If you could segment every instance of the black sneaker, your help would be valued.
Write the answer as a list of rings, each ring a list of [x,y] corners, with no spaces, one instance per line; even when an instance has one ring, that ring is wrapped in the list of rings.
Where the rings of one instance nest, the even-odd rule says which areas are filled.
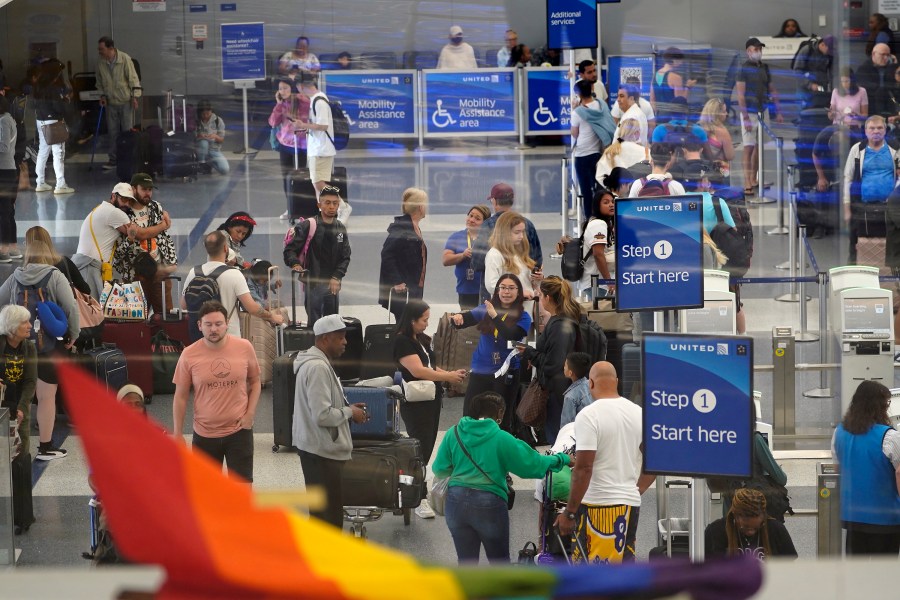
[[[60,458],[63,458],[67,456],[67,452],[65,449],[55,448],[46,448],[48,449],[39,450],[35,457],[36,460],[48,461]]]

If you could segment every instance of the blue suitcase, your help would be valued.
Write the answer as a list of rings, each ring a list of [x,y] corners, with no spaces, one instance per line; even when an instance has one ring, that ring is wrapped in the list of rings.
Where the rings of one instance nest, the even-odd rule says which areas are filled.
[[[108,389],[115,392],[129,381],[126,357],[122,351],[114,344],[105,343],[100,346],[85,351],[88,370],[94,374],[100,382],[105,384]]]
[[[344,392],[350,404],[365,403],[370,419],[364,423],[350,422],[351,436],[355,439],[366,439],[391,440],[399,437],[400,416],[399,409],[402,396],[395,391],[388,388],[356,387],[345,387]]]

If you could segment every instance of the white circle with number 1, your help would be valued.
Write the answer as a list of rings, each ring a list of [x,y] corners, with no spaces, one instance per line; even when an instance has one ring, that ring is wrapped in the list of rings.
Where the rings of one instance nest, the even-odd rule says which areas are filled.
[[[717,401],[715,394],[711,390],[705,389],[700,389],[693,394],[692,403],[696,410],[701,413],[708,413],[715,409]]]
[[[671,255],[672,251],[672,247],[671,243],[666,240],[659,240],[654,246],[653,251],[656,258],[663,260],[668,259]]]

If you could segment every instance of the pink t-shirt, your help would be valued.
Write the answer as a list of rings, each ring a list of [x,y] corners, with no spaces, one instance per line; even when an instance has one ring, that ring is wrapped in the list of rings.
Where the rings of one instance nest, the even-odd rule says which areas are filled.
[[[868,105],[867,93],[865,88],[859,87],[858,93],[851,95],[840,95],[837,89],[833,90],[831,100],[831,106],[835,113],[833,124],[840,124],[844,120],[848,125],[851,124],[861,125],[861,120],[848,118],[846,110],[848,107],[853,114],[860,115],[862,105]]]
[[[185,348],[178,362],[173,380],[176,385],[194,387],[194,411],[193,430],[202,437],[221,438],[240,430],[240,419],[247,411],[249,402],[247,380],[259,377],[260,369],[253,346],[249,340],[227,335],[227,341],[222,348],[211,348],[201,339]]]

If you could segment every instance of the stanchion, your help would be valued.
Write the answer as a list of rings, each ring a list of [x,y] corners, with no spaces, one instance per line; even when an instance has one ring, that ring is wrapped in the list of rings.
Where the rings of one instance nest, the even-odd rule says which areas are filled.
[[[561,236],[567,236],[568,211],[568,164],[569,160],[566,156],[561,159]]]
[[[784,220],[784,169],[777,165],[783,165],[783,151],[784,141],[783,137],[776,137],[776,190],[778,226],[767,231],[767,235],[785,235],[790,232],[785,225]],[[789,171],[789,184],[788,188],[793,194],[793,183],[792,166]]]
[[[765,135],[767,132],[767,127],[765,123],[763,112],[758,112],[757,141],[758,169],[757,174],[758,182],[757,197],[745,200],[748,204],[757,205],[773,203],[774,199],[766,198],[764,194],[765,186],[765,162],[764,158],[765,152]],[[748,150],[745,147],[744,151]]]
[[[797,235],[795,205],[792,198],[790,206],[790,229],[788,249],[788,261],[789,275],[792,280],[796,279],[797,275],[797,257],[799,254],[798,244],[800,239]],[[800,298],[797,289],[796,281],[791,281],[789,293],[776,297],[775,300],[782,302],[798,302]]]
[[[527,128],[528,116],[527,104],[524,99],[526,86],[526,74],[525,69],[516,69],[517,75],[517,100],[519,108],[519,134],[518,145],[514,147],[517,150],[526,150],[531,149],[534,147],[525,142],[525,132]]]
[[[789,244],[793,244],[796,237],[796,226],[797,222],[796,215],[796,192],[792,190],[789,194],[789,221],[788,226]],[[775,265],[774,268],[780,270],[785,270],[796,269],[797,264],[795,258],[789,256],[789,260]]]
[[[825,364],[829,363],[828,358],[829,354],[830,338],[827,327],[828,299],[828,294],[827,273],[818,273],[819,307],[818,306],[819,318],[819,335],[820,363]],[[820,380],[819,387],[804,391],[802,395],[809,398],[833,398],[833,394],[830,386],[828,369],[820,371]]]
[[[417,85],[416,86],[416,101],[418,120],[418,146],[413,150],[416,152],[425,152],[433,149],[424,145],[424,135],[427,125],[427,108],[425,105],[425,95],[423,89],[423,73],[419,70],[416,74]]]
[[[807,229],[806,225],[799,225],[798,255],[800,255],[798,275],[801,280],[799,287],[800,297],[806,299],[806,283],[802,281],[805,276],[806,257],[802,256],[802,249],[806,247],[806,243]],[[819,340],[819,336],[815,334],[811,333],[807,330],[807,320],[808,316],[807,303],[804,301],[799,303],[800,313],[800,330],[796,333],[794,337],[797,342],[810,342]]]

